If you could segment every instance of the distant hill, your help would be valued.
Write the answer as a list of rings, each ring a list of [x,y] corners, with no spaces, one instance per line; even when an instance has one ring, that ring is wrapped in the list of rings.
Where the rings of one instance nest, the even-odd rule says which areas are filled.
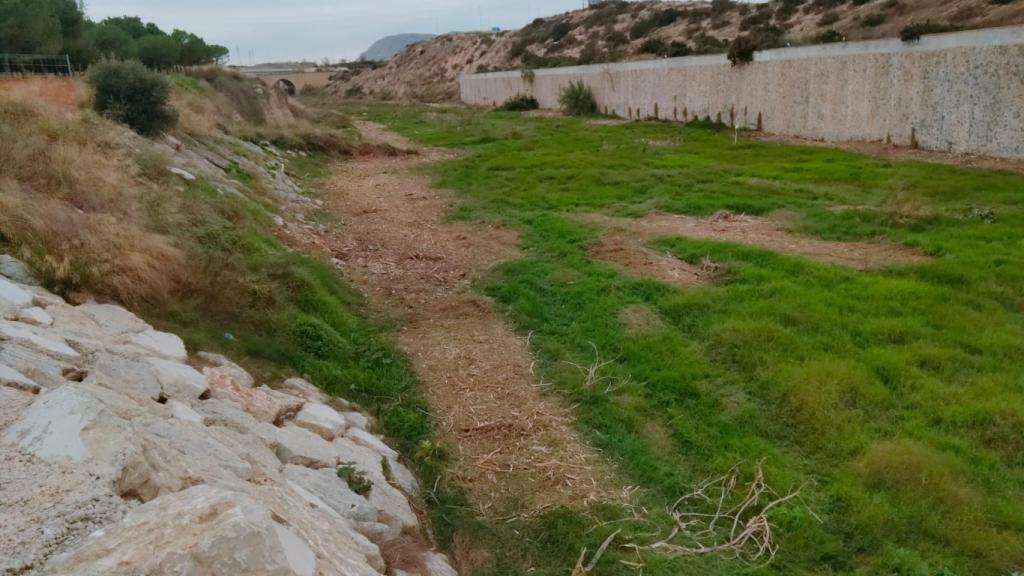
[[[897,37],[909,24],[929,22],[937,27],[980,28],[1024,23],[1024,0],[772,0],[762,3],[740,3],[732,0],[642,1],[605,0],[589,8],[538,19],[520,30],[496,33],[456,33],[439,36],[402,50],[384,66],[362,70],[334,84],[330,90],[340,95],[402,98],[429,101],[446,101],[458,98],[458,79],[461,74],[501,70],[515,70],[724,52],[737,36],[751,36],[760,48],[851,40]]]
[[[385,37],[377,41],[365,52],[360,57],[361,60],[375,61],[385,61],[389,60],[406,47],[412,44],[434,38],[434,34],[410,34],[400,34]]]

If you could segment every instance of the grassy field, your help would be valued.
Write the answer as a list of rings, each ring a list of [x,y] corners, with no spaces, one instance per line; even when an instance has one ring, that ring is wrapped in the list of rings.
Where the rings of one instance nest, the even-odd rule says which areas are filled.
[[[461,531],[493,550],[489,574],[569,574],[584,545],[592,551],[614,530],[623,529],[599,565],[598,575],[636,574],[640,562],[645,575],[724,574],[1006,575],[1024,568],[1024,177],[1005,173],[880,160],[839,151],[739,140],[713,127],[650,122],[605,127],[574,119],[527,119],[514,113],[352,104],[345,111],[375,119],[424,144],[460,148],[468,154],[436,167],[437,184],[458,192],[459,204],[452,217],[497,221],[522,231],[524,256],[499,268],[478,287],[496,300],[523,333],[530,332],[542,379],[575,404],[579,427],[621,470],[623,484],[640,486],[637,512],[613,506],[551,511],[537,518],[467,527],[448,517],[438,536],[448,544]],[[724,209],[755,215],[784,211],[794,232],[834,240],[881,239],[919,249],[933,258],[927,264],[861,272],[744,246],[674,237],[656,239],[651,245],[689,262],[715,261],[726,273],[714,287],[684,289],[627,275],[587,255],[598,230],[573,217],[585,211],[632,217],[655,210],[705,216]],[[768,483],[783,493],[802,485],[802,497],[775,510],[779,554],[771,565],[753,564],[720,555],[680,558],[622,548],[621,543],[649,544],[668,533],[667,506],[701,480],[724,473],[736,464],[747,474],[763,459]],[[595,363],[595,348],[606,365],[601,374],[610,385],[587,387],[575,366]],[[646,313],[646,325],[629,329],[622,321],[623,310]]]

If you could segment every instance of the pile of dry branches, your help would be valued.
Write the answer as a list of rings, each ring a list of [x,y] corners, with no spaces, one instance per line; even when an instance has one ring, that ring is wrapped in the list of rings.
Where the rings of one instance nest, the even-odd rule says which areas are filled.
[[[773,536],[773,527],[769,516],[772,511],[787,502],[799,498],[800,488],[782,496],[765,483],[763,461],[756,464],[753,479],[743,485],[740,478],[740,463],[725,474],[705,481],[675,502],[669,510],[675,524],[667,537],[650,545],[634,547],[640,550],[654,551],[675,556],[686,556],[712,554],[725,554],[751,562],[771,562],[779,549]]]

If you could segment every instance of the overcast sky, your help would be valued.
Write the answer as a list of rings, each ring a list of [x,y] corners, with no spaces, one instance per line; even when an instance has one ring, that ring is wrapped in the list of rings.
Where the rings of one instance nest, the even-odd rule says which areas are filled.
[[[178,28],[194,32],[211,42],[230,47],[233,62],[237,62],[239,50],[244,64],[249,64],[252,54],[258,62],[308,59],[319,61],[326,57],[354,59],[380,37],[398,33],[439,33],[497,27],[504,29],[518,28],[539,16],[548,16],[581,7],[583,0],[86,0],[87,12],[92,19],[99,20],[111,16],[136,15],[167,30]]]

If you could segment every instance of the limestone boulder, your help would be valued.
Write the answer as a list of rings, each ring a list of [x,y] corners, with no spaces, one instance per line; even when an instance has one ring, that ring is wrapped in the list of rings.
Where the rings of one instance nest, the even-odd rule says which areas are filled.
[[[246,484],[246,492],[271,511],[274,516],[281,519],[293,528],[309,545],[316,555],[320,574],[363,576],[377,576],[386,572],[386,566],[378,547],[353,529],[352,523],[335,512],[319,503],[314,503],[288,486]]]
[[[72,348],[60,337],[47,335],[44,331],[32,326],[21,323],[4,320],[0,320],[0,340],[9,340],[35,349],[51,357],[62,360],[73,360],[80,357],[80,353]]]
[[[53,317],[44,309],[33,305],[32,307],[19,309],[7,318],[21,323],[37,326],[49,326],[53,324]]]
[[[203,397],[210,393],[206,377],[190,366],[179,362],[157,357],[150,357],[145,359],[152,369],[164,396],[170,398],[190,400]]]
[[[23,413],[35,400],[36,396],[32,394],[15,388],[0,386],[0,432],[21,418]]]
[[[81,463],[89,460],[92,454],[87,443],[87,429],[101,427],[107,424],[116,424],[119,419],[91,394],[75,386],[67,385],[39,397],[24,413],[22,417],[3,432],[2,441],[19,447],[26,452],[45,460],[64,460]]]
[[[35,286],[39,284],[38,280],[34,276],[29,269],[24,263],[9,255],[0,255],[0,275],[13,282],[21,285],[30,286]]]
[[[330,441],[344,434],[347,426],[346,418],[332,408],[324,404],[312,402],[307,402],[297,414],[294,419],[294,424],[311,431],[319,435],[326,440]]]
[[[16,309],[30,307],[33,301],[33,297],[31,292],[20,285],[0,275],[0,311],[8,309]]]
[[[106,575],[113,576],[167,576],[213,574],[244,574],[248,576],[314,576],[317,572],[317,558],[309,544],[291,527],[277,520],[267,508],[246,494],[217,487],[203,485],[165,496],[137,508],[126,515],[123,520],[93,533],[72,551],[54,558],[45,572],[59,576]]]
[[[122,307],[108,304],[86,303],[75,308],[90,319],[106,334],[110,336],[118,336],[144,332],[153,329],[150,325]]]
[[[305,401],[294,396],[272,390],[266,387],[252,388],[244,385],[229,374],[217,368],[206,368],[204,372],[213,398],[233,401],[242,406],[244,410],[260,421],[280,425],[286,419],[296,414],[302,407]]]
[[[379,512],[379,521],[394,529],[390,536],[396,536],[406,529],[412,529],[418,526],[418,520],[405,495],[397,488],[390,483],[384,471],[383,463],[389,460],[374,450],[356,443],[347,436],[331,442],[340,465],[350,464],[373,484],[366,498]]]
[[[0,363],[16,370],[37,384],[45,388],[56,388],[66,383],[65,373],[70,373],[75,370],[71,363],[54,358],[45,354],[34,347],[9,341],[0,341]]]
[[[184,422],[188,422],[202,426],[204,425],[204,421],[203,416],[196,411],[189,405],[177,400],[169,400],[167,404],[168,408],[171,412],[171,416],[176,419]]]
[[[345,418],[346,422],[349,427],[357,428],[368,432],[370,429],[370,422],[369,418],[360,412],[350,411],[341,413]]]
[[[248,387],[253,387],[255,383],[254,378],[243,368],[229,359],[222,355],[208,352],[200,352],[196,354],[196,358],[210,365],[210,368],[215,368],[219,372],[224,374],[234,379],[243,386]]]
[[[134,428],[146,437],[158,439],[177,453],[172,461],[180,462],[188,469],[186,480],[187,484],[218,484],[234,487],[242,482],[252,480],[255,474],[252,465],[243,459],[241,454],[219,442],[205,427],[187,426],[179,421],[171,419],[145,417],[132,422]],[[172,464],[169,468],[173,470],[178,467]]]
[[[336,470],[332,468],[314,469],[287,464],[284,468],[284,476],[291,482],[314,495],[328,507],[344,517],[357,522],[375,522],[377,518],[377,512],[366,499],[350,489],[346,482],[339,477]]]
[[[126,395],[139,402],[154,402],[162,398],[163,392],[155,370],[151,364],[141,360],[107,352],[98,352],[92,356],[84,382],[106,388]]]
[[[257,420],[234,401],[214,398],[197,403],[192,406],[203,416],[204,423],[210,427],[225,427],[253,439],[259,439],[265,447],[276,447],[278,429],[271,424]]]
[[[280,388],[281,391],[297,396],[311,402],[326,404],[329,400],[328,396],[320,389],[302,378],[291,378],[284,381]]]
[[[384,457],[389,458],[397,458],[398,453],[391,448],[378,437],[360,428],[351,428],[346,433],[346,437],[357,444],[367,447]]]
[[[336,453],[332,445],[321,437],[305,429],[293,425],[289,425],[277,430],[277,436],[276,453],[280,461],[285,464],[293,464],[313,468],[334,468],[338,462]]]
[[[145,353],[183,362],[187,359],[187,351],[182,340],[176,335],[151,329],[142,332],[128,335],[122,338],[116,347],[117,350],[133,353]]]
[[[41,388],[39,385],[15,369],[0,363],[0,386],[5,386],[15,388],[25,392],[36,394],[40,392]]]
[[[43,460],[10,445],[0,443],[0,517],[0,575],[43,574],[39,570],[48,558],[71,548],[94,531],[118,520],[136,504],[118,496],[108,480],[92,473],[87,467],[61,462]],[[0,390],[0,403],[6,401]]]

